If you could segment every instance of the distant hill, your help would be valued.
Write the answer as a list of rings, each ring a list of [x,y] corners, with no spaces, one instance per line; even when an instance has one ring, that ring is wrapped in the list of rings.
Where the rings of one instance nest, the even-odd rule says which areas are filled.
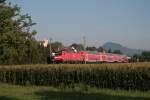
[[[103,45],[102,47],[107,50],[111,49],[113,51],[115,50],[119,50],[124,54],[131,56],[135,54],[139,54],[144,50],[133,49],[125,47],[120,44],[111,42],[108,42],[104,44]]]

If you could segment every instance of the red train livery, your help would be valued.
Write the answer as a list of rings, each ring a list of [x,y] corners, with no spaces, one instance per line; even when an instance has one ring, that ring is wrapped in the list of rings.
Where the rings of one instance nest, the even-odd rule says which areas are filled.
[[[128,61],[128,57],[126,55],[118,54],[110,53],[94,52],[85,51],[75,52],[70,52],[63,50],[62,51],[58,53],[54,53],[53,56],[53,62],[56,63],[96,63],[107,62],[111,63],[116,62],[120,62],[127,63]]]

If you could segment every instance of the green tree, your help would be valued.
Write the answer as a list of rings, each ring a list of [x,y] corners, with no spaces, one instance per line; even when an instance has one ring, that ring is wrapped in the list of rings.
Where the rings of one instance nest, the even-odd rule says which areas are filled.
[[[135,54],[134,56],[133,54],[132,61],[135,62],[139,62],[140,55],[139,54]]]
[[[37,45],[36,41],[34,37],[36,33],[36,31],[31,31],[30,28],[36,24],[32,22],[31,18],[28,14],[22,15],[20,13],[20,9],[19,7],[15,5],[11,5],[11,3],[8,4],[4,1],[6,0],[0,0],[0,64],[19,64],[28,63],[32,63],[32,57],[36,56],[35,55],[31,53],[39,52],[37,50],[33,51],[31,51],[35,49],[32,49],[37,47]]]
[[[143,51],[141,55],[143,57],[144,61],[150,61],[150,51]]]
[[[114,50],[113,53],[117,54],[121,54],[123,53],[119,50]]]
[[[84,46],[81,44],[74,43],[69,46],[72,47],[73,47],[78,51],[84,50]]]
[[[108,53],[112,53],[112,51],[110,47],[108,50]]]
[[[100,52],[104,52],[105,51],[103,47],[99,46],[101,47],[97,48],[97,51]]]
[[[52,43],[51,42],[51,46],[54,51],[59,51],[63,49],[64,49],[64,45],[60,42],[57,41]],[[49,45],[50,45],[50,44],[49,43]]]
[[[87,47],[86,50],[91,51],[97,51],[97,48],[93,46],[94,47]]]

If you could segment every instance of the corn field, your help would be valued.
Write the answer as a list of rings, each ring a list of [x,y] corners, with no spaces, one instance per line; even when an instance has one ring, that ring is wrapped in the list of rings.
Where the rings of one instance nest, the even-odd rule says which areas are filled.
[[[56,65],[57,64],[50,65],[40,65],[42,64],[36,65],[10,65],[0,66],[0,81],[3,82],[20,85],[36,85],[55,86],[59,86],[63,84],[63,86],[71,86],[72,88],[77,84],[82,84],[87,85],[92,87],[103,88],[121,89],[132,90],[140,90],[145,91],[150,90],[150,63],[132,63],[128,64],[124,63],[121,63],[117,64],[64,64]]]

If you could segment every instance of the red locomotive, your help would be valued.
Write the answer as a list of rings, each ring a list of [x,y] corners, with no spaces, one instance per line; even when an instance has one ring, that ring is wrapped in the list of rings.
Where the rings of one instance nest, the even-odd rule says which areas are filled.
[[[120,54],[108,53],[97,52],[83,51],[77,52],[73,47],[73,50],[71,51],[65,50],[61,50],[63,51],[57,52],[52,54],[53,62],[56,63],[96,63],[107,62],[111,63],[116,62],[120,62],[127,63],[128,61],[128,57],[125,55]]]

